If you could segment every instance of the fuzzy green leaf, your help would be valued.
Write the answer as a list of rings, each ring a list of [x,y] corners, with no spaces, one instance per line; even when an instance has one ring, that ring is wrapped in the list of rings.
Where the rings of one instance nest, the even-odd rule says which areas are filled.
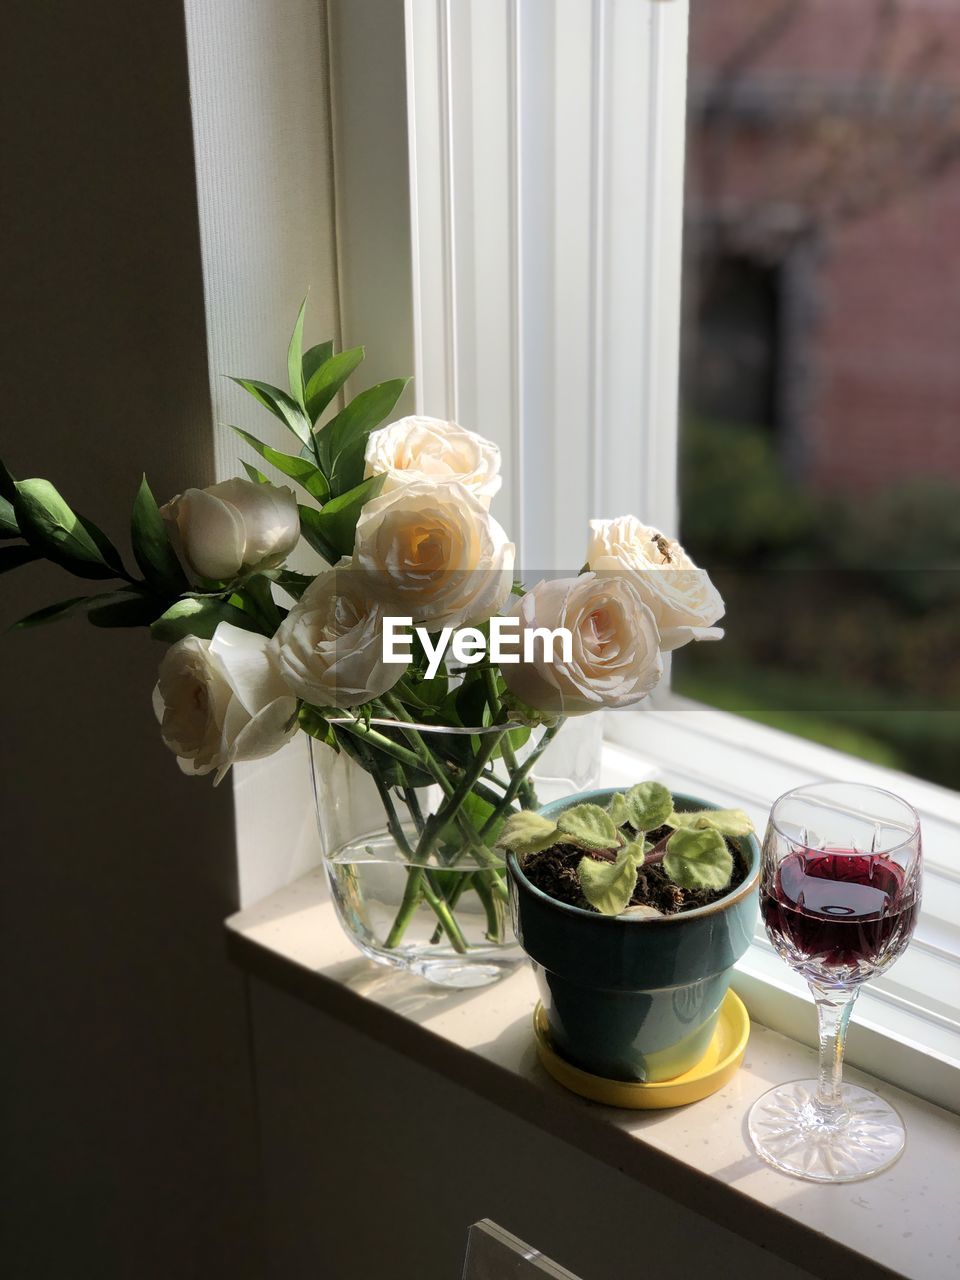
[[[93,597],[82,596],[72,598],[46,606],[26,616],[13,624],[11,630],[25,629],[46,624],[68,616],[87,604]]]
[[[673,801],[669,789],[662,784],[652,781],[647,781],[636,785],[626,793],[625,800],[629,815],[630,824],[638,831],[651,831],[662,825],[673,810]]]
[[[171,643],[190,635],[206,638],[211,638],[220,622],[228,622],[248,630],[257,630],[249,615],[216,597],[184,597],[169,608],[151,626],[151,635],[155,639]]]
[[[0,496],[0,539],[19,538],[21,534],[12,503],[4,497]]]
[[[523,856],[544,850],[559,842],[560,837],[556,824],[550,820],[533,811],[522,811],[513,814],[506,820],[497,842],[497,846],[509,849],[519,856]]]
[[[663,860],[663,867],[669,877],[681,888],[688,889],[721,890],[729,884],[733,869],[733,858],[722,835],[717,830],[681,828],[670,837]]]
[[[314,371],[305,388],[304,397],[307,415],[314,424],[334,398],[340,389],[364,358],[365,352],[364,347],[356,347],[332,357]]]
[[[111,578],[123,573],[118,553],[102,532],[91,522],[74,512],[51,483],[43,479],[30,479],[16,483],[13,504],[19,527],[27,541],[47,558],[63,566],[78,576],[93,578]]]
[[[287,358],[289,384],[291,397],[302,409],[304,406],[304,381],[302,363],[302,344],[304,320],[307,301],[305,297],[301,304],[293,332],[289,343]]]
[[[131,540],[135,559],[146,580],[157,589],[170,595],[177,595],[188,587],[186,577],[170,542],[166,526],[144,475],[134,501],[131,524]]]
[[[583,857],[578,866],[578,875],[581,889],[587,901],[600,912],[607,915],[618,915],[627,908],[636,886],[637,872],[644,859],[642,843],[638,841],[627,845],[620,849],[614,862],[595,859],[588,854]]]
[[[667,825],[675,828],[710,829],[716,830],[722,835],[732,837],[741,837],[751,834],[755,829],[751,819],[744,811],[737,809],[709,810],[681,813],[673,812],[666,821]]]
[[[289,395],[278,388],[254,379],[233,377],[232,380],[242,387],[281,421],[305,444],[311,444],[311,425],[302,409]]]
[[[630,812],[624,795],[618,792],[614,794],[608,807],[608,811],[612,820],[617,827],[620,827],[629,821]]]
[[[598,805],[590,803],[582,803],[565,810],[558,816],[557,823],[559,830],[573,842],[583,848],[590,850],[602,850],[614,848],[619,844],[617,829],[609,814]]]
[[[286,476],[292,478],[320,502],[324,502],[329,496],[329,486],[323,474],[311,458],[286,454],[273,448],[239,427],[234,426],[230,428],[250,445],[254,450]]]
[[[378,384],[360,393],[317,433],[319,461],[330,482],[332,493],[336,496],[358,485],[363,477],[365,447],[369,434],[388,417],[410,379],[396,379]]]

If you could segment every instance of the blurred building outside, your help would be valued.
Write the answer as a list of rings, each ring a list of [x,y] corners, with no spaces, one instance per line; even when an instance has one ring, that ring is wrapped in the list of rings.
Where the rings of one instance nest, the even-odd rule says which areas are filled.
[[[936,0],[692,0],[688,113],[682,402],[681,531],[695,557],[716,572],[728,599],[728,641],[678,655],[675,680],[680,691],[950,785],[960,783],[960,591],[954,584],[960,562],[960,4]]]

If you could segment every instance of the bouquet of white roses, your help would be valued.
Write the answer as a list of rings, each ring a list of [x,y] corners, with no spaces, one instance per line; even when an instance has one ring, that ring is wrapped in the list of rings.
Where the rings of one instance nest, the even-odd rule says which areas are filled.
[[[265,463],[304,490],[302,497],[245,462],[247,476],[184,492],[159,507],[144,477],[134,502],[131,529],[132,564],[99,527],[74,511],[46,479],[15,480],[0,464],[0,572],[42,557],[107,590],[48,605],[15,625],[28,628],[82,611],[94,626],[145,626],[166,645],[153,698],[163,738],[185,772],[222,778],[233,763],[271,755],[301,729],[332,751],[345,753],[374,780],[390,832],[408,865],[404,890],[384,946],[398,947],[415,911],[430,911],[436,930],[457,953],[470,946],[457,920],[458,902],[468,890],[483,903],[488,941],[502,938],[506,888],[496,839],[510,813],[537,805],[529,774],[566,717],[639,702],[654,688],[662,672],[661,652],[710,636],[724,608],[716,589],[676,543],[632,517],[591,522],[586,566],[575,576],[540,581],[527,591],[515,577],[515,547],[489,509],[501,483],[498,447],[453,422],[409,416],[385,425],[406,383],[399,379],[370,387],[337,410],[333,402],[364,356],[362,347],[334,354],[332,342],[302,350],[303,308],[288,350],[289,390],[244,378],[236,380],[295,436],[294,452],[283,452],[236,428]],[[286,563],[302,538],[324,561],[315,574],[296,571]],[[514,640],[509,655],[487,646],[493,630]],[[447,874],[465,853],[471,869],[459,877]],[[429,786],[439,798],[425,811],[422,796]]]

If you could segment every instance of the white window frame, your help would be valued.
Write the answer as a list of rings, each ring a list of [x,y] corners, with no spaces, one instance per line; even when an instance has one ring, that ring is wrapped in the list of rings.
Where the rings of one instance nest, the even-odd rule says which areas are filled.
[[[499,441],[508,478],[498,513],[518,539],[523,575],[582,564],[588,518],[632,511],[670,533],[677,528],[677,411],[688,0],[405,0],[414,343],[418,409],[449,415]],[[925,906],[913,946],[892,974],[871,985],[860,999],[849,1041],[848,1060],[941,1104],[960,1110],[960,876],[950,858],[960,843],[960,798],[954,793],[676,696],[665,688],[646,711],[607,716],[608,756],[639,775],[659,773],[674,786],[749,808],[760,828],[776,795],[807,780],[840,777],[872,782],[907,795],[921,812],[927,856]],[[815,1045],[814,1009],[802,982],[775,956],[760,928],[735,982],[755,1017],[775,1029]]]

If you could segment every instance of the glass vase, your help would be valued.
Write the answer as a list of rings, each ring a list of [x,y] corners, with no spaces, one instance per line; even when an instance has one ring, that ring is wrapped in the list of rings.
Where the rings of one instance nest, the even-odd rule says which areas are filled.
[[[462,989],[493,983],[523,958],[511,929],[505,861],[493,842],[503,817],[522,806],[534,807],[560,789],[574,790],[584,781],[583,748],[572,754],[543,736],[543,730],[536,731],[507,767],[502,758],[484,768],[471,787],[464,789],[464,770],[451,769],[444,783],[406,788],[365,770],[352,756],[311,739],[309,746],[321,849],[338,919],[353,943],[375,963],[406,970],[438,985]],[[463,758],[467,763],[492,750],[503,729],[490,726],[463,731]],[[442,758],[439,734],[448,750],[450,730],[421,725],[411,727],[434,758]],[[459,785],[464,798],[451,817],[451,791]],[[525,775],[511,796],[512,769]],[[546,795],[537,793],[538,766],[542,767]],[[574,776],[562,778],[565,768]]]

